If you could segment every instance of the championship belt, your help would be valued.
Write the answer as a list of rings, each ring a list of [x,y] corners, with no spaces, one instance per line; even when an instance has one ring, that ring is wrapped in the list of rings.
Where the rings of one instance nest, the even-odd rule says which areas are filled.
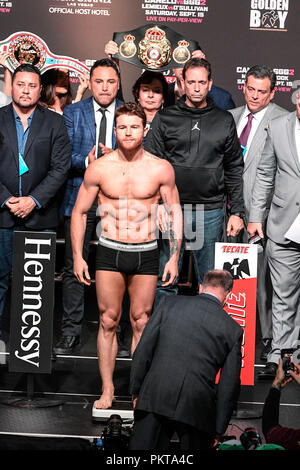
[[[52,68],[65,68],[82,75],[89,74],[89,68],[84,64],[78,60],[70,57],[54,55],[43,40],[38,36],[32,33],[20,31],[13,34],[4,40],[0,42],[0,53],[6,52],[11,53],[7,59],[7,68],[12,72],[20,65],[25,63],[33,65],[39,69],[41,73],[43,73]]]
[[[183,67],[186,61],[191,57],[194,50],[200,49],[199,44],[195,41],[185,38],[173,30],[166,26],[150,23],[131,31],[114,33],[113,40],[118,44],[119,52],[113,55],[114,58],[125,61],[144,69],[152,71],[165,71],[170,69]]]

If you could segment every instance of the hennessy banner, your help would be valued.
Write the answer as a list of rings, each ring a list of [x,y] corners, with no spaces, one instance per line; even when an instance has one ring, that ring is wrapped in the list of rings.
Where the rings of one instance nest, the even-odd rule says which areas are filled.
[[[257,259],[257,246],[253,244],[219,243],[215,243],[215,269],[224,269],[230,272],[234,278],[233,291],[224,308],[231,317],[240,324],[244,331],[242,347],[242,358],[241,385],[254,385],[255,338],[256,308]]]
[[[9,370],[13,372],[34,373],[51,373],[51,359],[53,328],[54,282],[56,236],[55,232],[34,232],[16,231],[14,235],[13,276],[11,294],[10,339],[10,351]]]
[[[190,59],[194,50],[200,49],[199,44],[195,41],[186,38],[164,25],[148,24],[134,30],[120,33],[114,33],[113,39],[118,45],[119,49],[119,53],[114,55],[113,57],[130,63],[144,69],[155,71],[165,71],[170,69],[183,67],[186,61]]]

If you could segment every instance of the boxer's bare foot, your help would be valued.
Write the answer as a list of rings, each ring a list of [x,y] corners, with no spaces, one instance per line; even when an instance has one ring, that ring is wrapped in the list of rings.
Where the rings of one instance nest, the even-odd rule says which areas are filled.
[[[107,409],[111,408],[113,402],[117,401],[116,400],[113,392],[103,392],[99,399],[94,402],[94,408],[99,409]]]

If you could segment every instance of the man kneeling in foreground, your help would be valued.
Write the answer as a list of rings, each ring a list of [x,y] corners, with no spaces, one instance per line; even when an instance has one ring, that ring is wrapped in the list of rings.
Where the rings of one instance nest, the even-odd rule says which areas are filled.
[[[149,320],[133,356],[130,385],[130,392],[133,396],[134,414],[134,425],[130,445],[130,450],[171,450],[170,440],[175,431],[179,437],[181,450],[203,450],[217,444],[227,428],[240,390],[241,350],[243,330],[226,312],[223,308],[232,290],[233,280],[229,272],[221,270],[211,270],[206,274],[198,296],[165,296]],[[215,385],[216,376],[221,368],[218,386]]]

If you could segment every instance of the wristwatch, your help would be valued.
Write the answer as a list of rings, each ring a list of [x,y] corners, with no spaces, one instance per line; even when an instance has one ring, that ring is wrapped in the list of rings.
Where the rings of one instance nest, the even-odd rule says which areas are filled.
[[[245,216],[246,215],[242,212],[232,212],[231,215],[233,215],[237,216],[241,218],[244,218]]]

